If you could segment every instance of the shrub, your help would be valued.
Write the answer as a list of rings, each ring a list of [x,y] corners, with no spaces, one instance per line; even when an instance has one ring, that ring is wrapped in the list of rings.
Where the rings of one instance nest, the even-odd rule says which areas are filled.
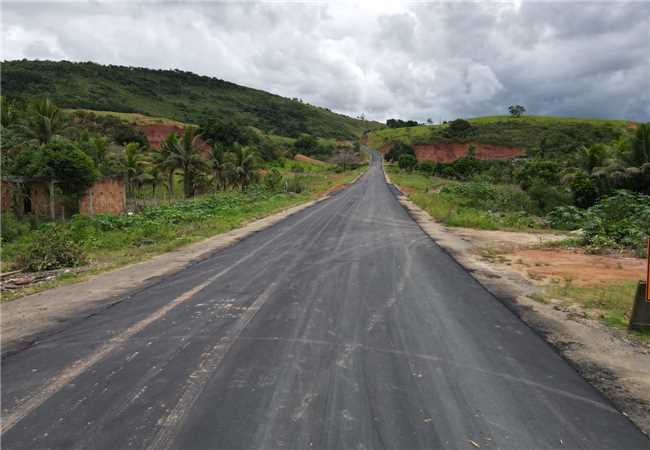
[[[528,160],[515,171],[515,178],[521,185],[523,189],[527,190],[536,182],[549,185],[555,185],[559,184],[560,174],[562,167],[559,162],[551,160]]]
[[[264,180],[264,184],[268,190],[276,191],[282,187],[283,178],[279,170],[274,168],[265,175]]]
[[[635,193],[628,191],[617,191],[614,195],[601,199],[592,207],[587,210],[586,218],[583,225],[584,237],[588,244],[598,247],[623,247],[635,249],[640,254],[644,252],[646,240],[650,233],[650,196]]]
[[[426,160],[425,161],[419,162],[417,166],[417,170],[422,172],[430,176],[436,174],[437,170],[437,165],[434,161]]]
[[[597,187],[592,178],[585,173],[581,171],[575,174],[570,184],[570,188],[573,195],[573,201],[575,205],[581,208],[587,208],[593,205],[597,200],[599,196],[599,192]]]
[[[552,209],[546,216],[547,220],[552,228],[564,230],[573,230],[581,228],[586,220],[587,212],[586,210],[578,208],[574,206],[560,206]]]
[[[399,159],[399,160],[398,164],[400,169],[406,170],[410,171],[414,169],[417,164],[417,160],[416,159],[413,155],[409,154],[402,154]]]
[[[402,143],[395,143],[391,148],[384,157],[386,161],[390,161],[395,162],[399,161],[400,157],[403,155],[411,155],[415,158],[415,152],[413,148],[409,145]]]
[[[56,269],[66,267],[75,267],[86,263],[86,257],[81,247],[72,238],[71,233],[60,226],[55,225],[51,225],[44,228],[34,236],[34,239],[26,246],[20,250],[16,257],[16,263],[18,267],[31,272]]]
[[[12,242],[13,241],[28,233],[31,228],[29,224],[18,220],[16,218],[13,214],[7,212],[3,212],[1,217],[0,230],[0,239],[2,243]]]
[[[570,194],[563,190],[545,182],[541,179],[534,179],[527,190],[528,194],[535,204],[538,210],[545,213],[557,207],[570,204],[571,198]]]
[[[287,192],[300,193],[306,190],[306,180],[304,176],[294,176],[287,179],[286,182],[286,186]]]

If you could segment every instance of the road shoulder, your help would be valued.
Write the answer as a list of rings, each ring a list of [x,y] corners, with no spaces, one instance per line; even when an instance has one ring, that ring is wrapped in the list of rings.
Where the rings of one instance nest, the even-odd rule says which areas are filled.
[[[71,321],[80,320],[125,299],[130,295],[155,283],[160,279],[181,271],[195,262],[208,258],[216,252],[234,244],[248,236],[267,228],[330,197],[327,195],[251,222],[240,228],[188,245],[177,250],[155,256],[147,260],[121,267],[117,269],[97,275],[78,283],[57,287],[0,304],[0,316],[2,357],[18,352],[46,336],[50,335],[67,326]]]
[[[414,203],[390,181],[389,175],[385,173],[386,180],[402,205],[423,231],[482,285],[553,347],[589,382],[609,398],[622,413],[630,418],[646,435],[650,435],[650,356],[650,346],[628,339],[622,331],[612,329],[569,308],[561,308],[556,305],[537,302],[533,299],[542,289],[522,273],[506,265],[487,260],[477,255],[477,242],[461,230],[454,230],[437,223],[429,214]],[[489,234],[502,232],[480,232],[489,238]],[[547,239],[555,239],[551,234]]]

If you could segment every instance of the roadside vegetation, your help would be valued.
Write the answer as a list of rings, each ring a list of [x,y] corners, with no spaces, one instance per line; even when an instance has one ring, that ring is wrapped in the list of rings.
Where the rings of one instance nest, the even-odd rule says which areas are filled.
[[[246,222],[309,200],[350,181],[363,170],[359,144],[322,139],[302,134],[298,139],[271,137],[236,120],[210,120],[200,127],[186,126],[180,134],[172,132],[163,140],[159,148],[152,148],[136,122],[111,114],[96,114],[86,111],[63,111],[47,99],[34,99],[26,104],[2,99],[2,157],[3,177],[28,180],[56,180],[56,196],[62,201],[62,213],[58,211],[55,219],[36,215],[23,207],[29,191],[14,193],[13,204],[2,210],[2,270],[32,272],[50,271],[83,266],[84,273],[118,266],[241,226]],[[84,216],[77,214],[79,199],[94,182],[107,176],[124,181],[128,213],[118,215],[102,214]],[[10,299],[16,294],[4,293],[3,298]],[[68,272],[67,279],[76,278]]]
[[[372,132],[367,141],[386,148],[387,170],[392,180],[418,205],[438,221],[450,226],[490,230],[567,233],[566,240],[552,241],[545,245],[563,248],[580,248],[588,254],[620,254],[641,257],[646,255],[646,244],[650,231],[650,124],[631,124],[621,121],[544,117],[520,117],[511,112],[511,116],[489,117],[466,121],[461,119],[439,126],[411,126],[407,128],[389,128]],[[543,293],[531,296],[535,300],[546,303],[552,300],[566,306],[579,305],[589,316],[617,328],[627,328],[637,280],[619,279],[615,281],[575,284],[568,273],[563,278],[531,278],[543,288]],[[445,142],[469,143],[467,153],[449,164],[416,160],[413,145]],[[478,160],[474,146],[477,142],[516,147],[526,150],[524,157],[507,160]],[[646,338],[647,333],[635,334]]]
[[[399,142],[392,145],[384,157],[397,165],[390,170],[397,184],[413,191],[413,199],[436,219],[452,226],[462,226],[486,229],[550,229],[575,231],[574,242],[587,246],[590,251],[613,250],[629,250],[640,256],[645,254],[647,237],[650,233],[650,124],[638,124],[635,128],[609,137],[615,139],[592,143],[593,135],[567,149],[557,150],[542,136],[538,147],[530,149],[526,158],[494,161],[476,159],[474,147],[470,145],[466,155],[450,163],[416,162],[413,146]],[[448,125],[447,133],[459,138],[475,132],[471,123],[460,119]],[[582,136],[577,130],[574,136]]]

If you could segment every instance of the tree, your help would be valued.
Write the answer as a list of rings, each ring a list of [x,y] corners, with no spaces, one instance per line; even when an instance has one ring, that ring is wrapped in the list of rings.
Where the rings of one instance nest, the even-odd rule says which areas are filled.
[[[23,132],[29,137],[34,139],[41,144],[46,144],[50,142],[54,136],[56,136],[66,128],[66,124],[63,115],[58,108],[46,98],[34,100],[28,107],[25,121],[22,127]]]
[[[413,127],[418,125],[418,122],[413,120],[409,120],[405,121],[398,119],[388,119],[386,122],[387,127],[390,128],[396,128]]]
[[[588,174],[590,174],[597,168],[605,166],[611,152],[607,146],[603,144],[594,144],[588,147],[583,146],[579,148],[576,154],[577,165]]]
[[[17,114],[16,109],[13,103],[9,102],[6,97],[0,95],[0,123],[2,127],[6,128],[15,124],[17,120]]]
[[[257,159],[255,151],[249,147],[244,147],[239,145],[235,145],[234,149],[226,154],[226,171],[233,184],[239,186],[242,191],[245,191],[250,184],[255,180],[256,174],[256,167]]]
[[[403,154],[409,154],[415,157],[415,152],[413,148],[409,145],[402,143],[395,143],[391,148],[384,157],[386,161],[397,162]]]
[[[21,160],[17,166],[16,175],[45,178],[57,181],[60,189],[65,194],[73,194],[80,195],[95,182],[98,176],[98,172],[93,161],[87,154],[71,141],[61,138],[51,139],[48,144],[44,144],[37,147],[27,147],[20,156]]]
[[[172,132],[162,141],[159,152],[155,159],[155,164],[159,166],[162,171],[167,174],[167,188],[170,199],[174,193],[174,179],[175,171],[178,169],[177,160],[171,156],[177,151],[175,150],[179,145],[178,137],[176,133]]]
[[[213,120],[202,125],[199,130],[200,135],[210,144],[221,143],[228,149],[232,147],[237,143],[241,145],[250,145],[257,142],[257,136],[250,128],[244,125],[238,119],[228,119],[226,120]]]
[[[520,105],[511,105],[507,108],[512,117],[520,117],[524,112],[525,114],[526,110],[524,106]]]
[[[311,135],[307,134],[303,134],[294,141],[293,145],[294,149],[294,153],[300,153],[305,155],[310,156],[317,153],[318,146],[318,142],[317,138]]]
[[[145,169],[149,164],[138,143],[132,142],[134,143],[128,143],[125,148],[124,159],[125,181],[127,192],[132,195],[136,187],[139,189],[145,179]]]
[[[200,136],[193,127],[186,127],[182,138],[169,148],[170,152],[168,158],[171,165],[182,170],[183,176],[184,196],[187,198],[194,194],[192,188],[193,184],[192,180],[193,174],[205,168],[206,164],[200,157],[200,153],[199,140]]]
[[[225,153],[224,146],[218,143],[215,143],[212,148],[209,161],[214,175],[214,180],[218,187],[225,190],[227,183],[227,170],[225,158]]]
[[[416,159],[413,155],[409,154],[402,154],[399,159],[398,166],[399,164],[399,168],[404,170],[411,171],[415,168],[417,164],[417,160]]]
[[[448,123],[447,127],[444,131],[444,135],[449,138],[465,138],[469,136],[474,133],[476,129],[471,123],[466,120],[459,118]]]
[[[632,150],[629,159],[634,166],[639,167],[646,163],[650,162],[650,123],[643,124],[639,124],[636,131],[635,137],[632,144]]]

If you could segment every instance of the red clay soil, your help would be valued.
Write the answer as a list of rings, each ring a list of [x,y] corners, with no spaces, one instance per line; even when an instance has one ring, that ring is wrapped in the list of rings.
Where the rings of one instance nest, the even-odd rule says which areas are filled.
[[[323,161],[309,157],[305,155],[300,154],[296,154],[294,158],[296,161],[305,162],[310,164],[319,165],[324,165],[328,164]]]
[[[170,133],[175,133],[180,137],[184,133],[184,128],[177,125],[155,124],[150,124],[146,125],[141,125],[137,127],[144,133],[148,140],[151,147],[155,149],[159,149],[162,142]],[[202,141],[200,143],[202,156],[206,157],[210,153],[211,147],[206,143]]]
[[[512,262],[514,268],[526,272],[532,277],[539,280],[548,279],[571,279],[574,286],[596,286],[602,283],[609,283],[623,281],[634,281],[645,278],[645,259],[619,256],[586,254],[581,251],[577,251],[561,249],[527,249],[525,250],[518,250],[507,256]]]
[[[417,161],[428,160],[441,163],[453,162],[466,154],[470,143],[442,143],[438,144],[414,145]],[[524,152],[518,148],[500,146],[488,144],[472,143],[476,149],[476,158],[484,160],[492,160],[511,159],[523,155]]]

